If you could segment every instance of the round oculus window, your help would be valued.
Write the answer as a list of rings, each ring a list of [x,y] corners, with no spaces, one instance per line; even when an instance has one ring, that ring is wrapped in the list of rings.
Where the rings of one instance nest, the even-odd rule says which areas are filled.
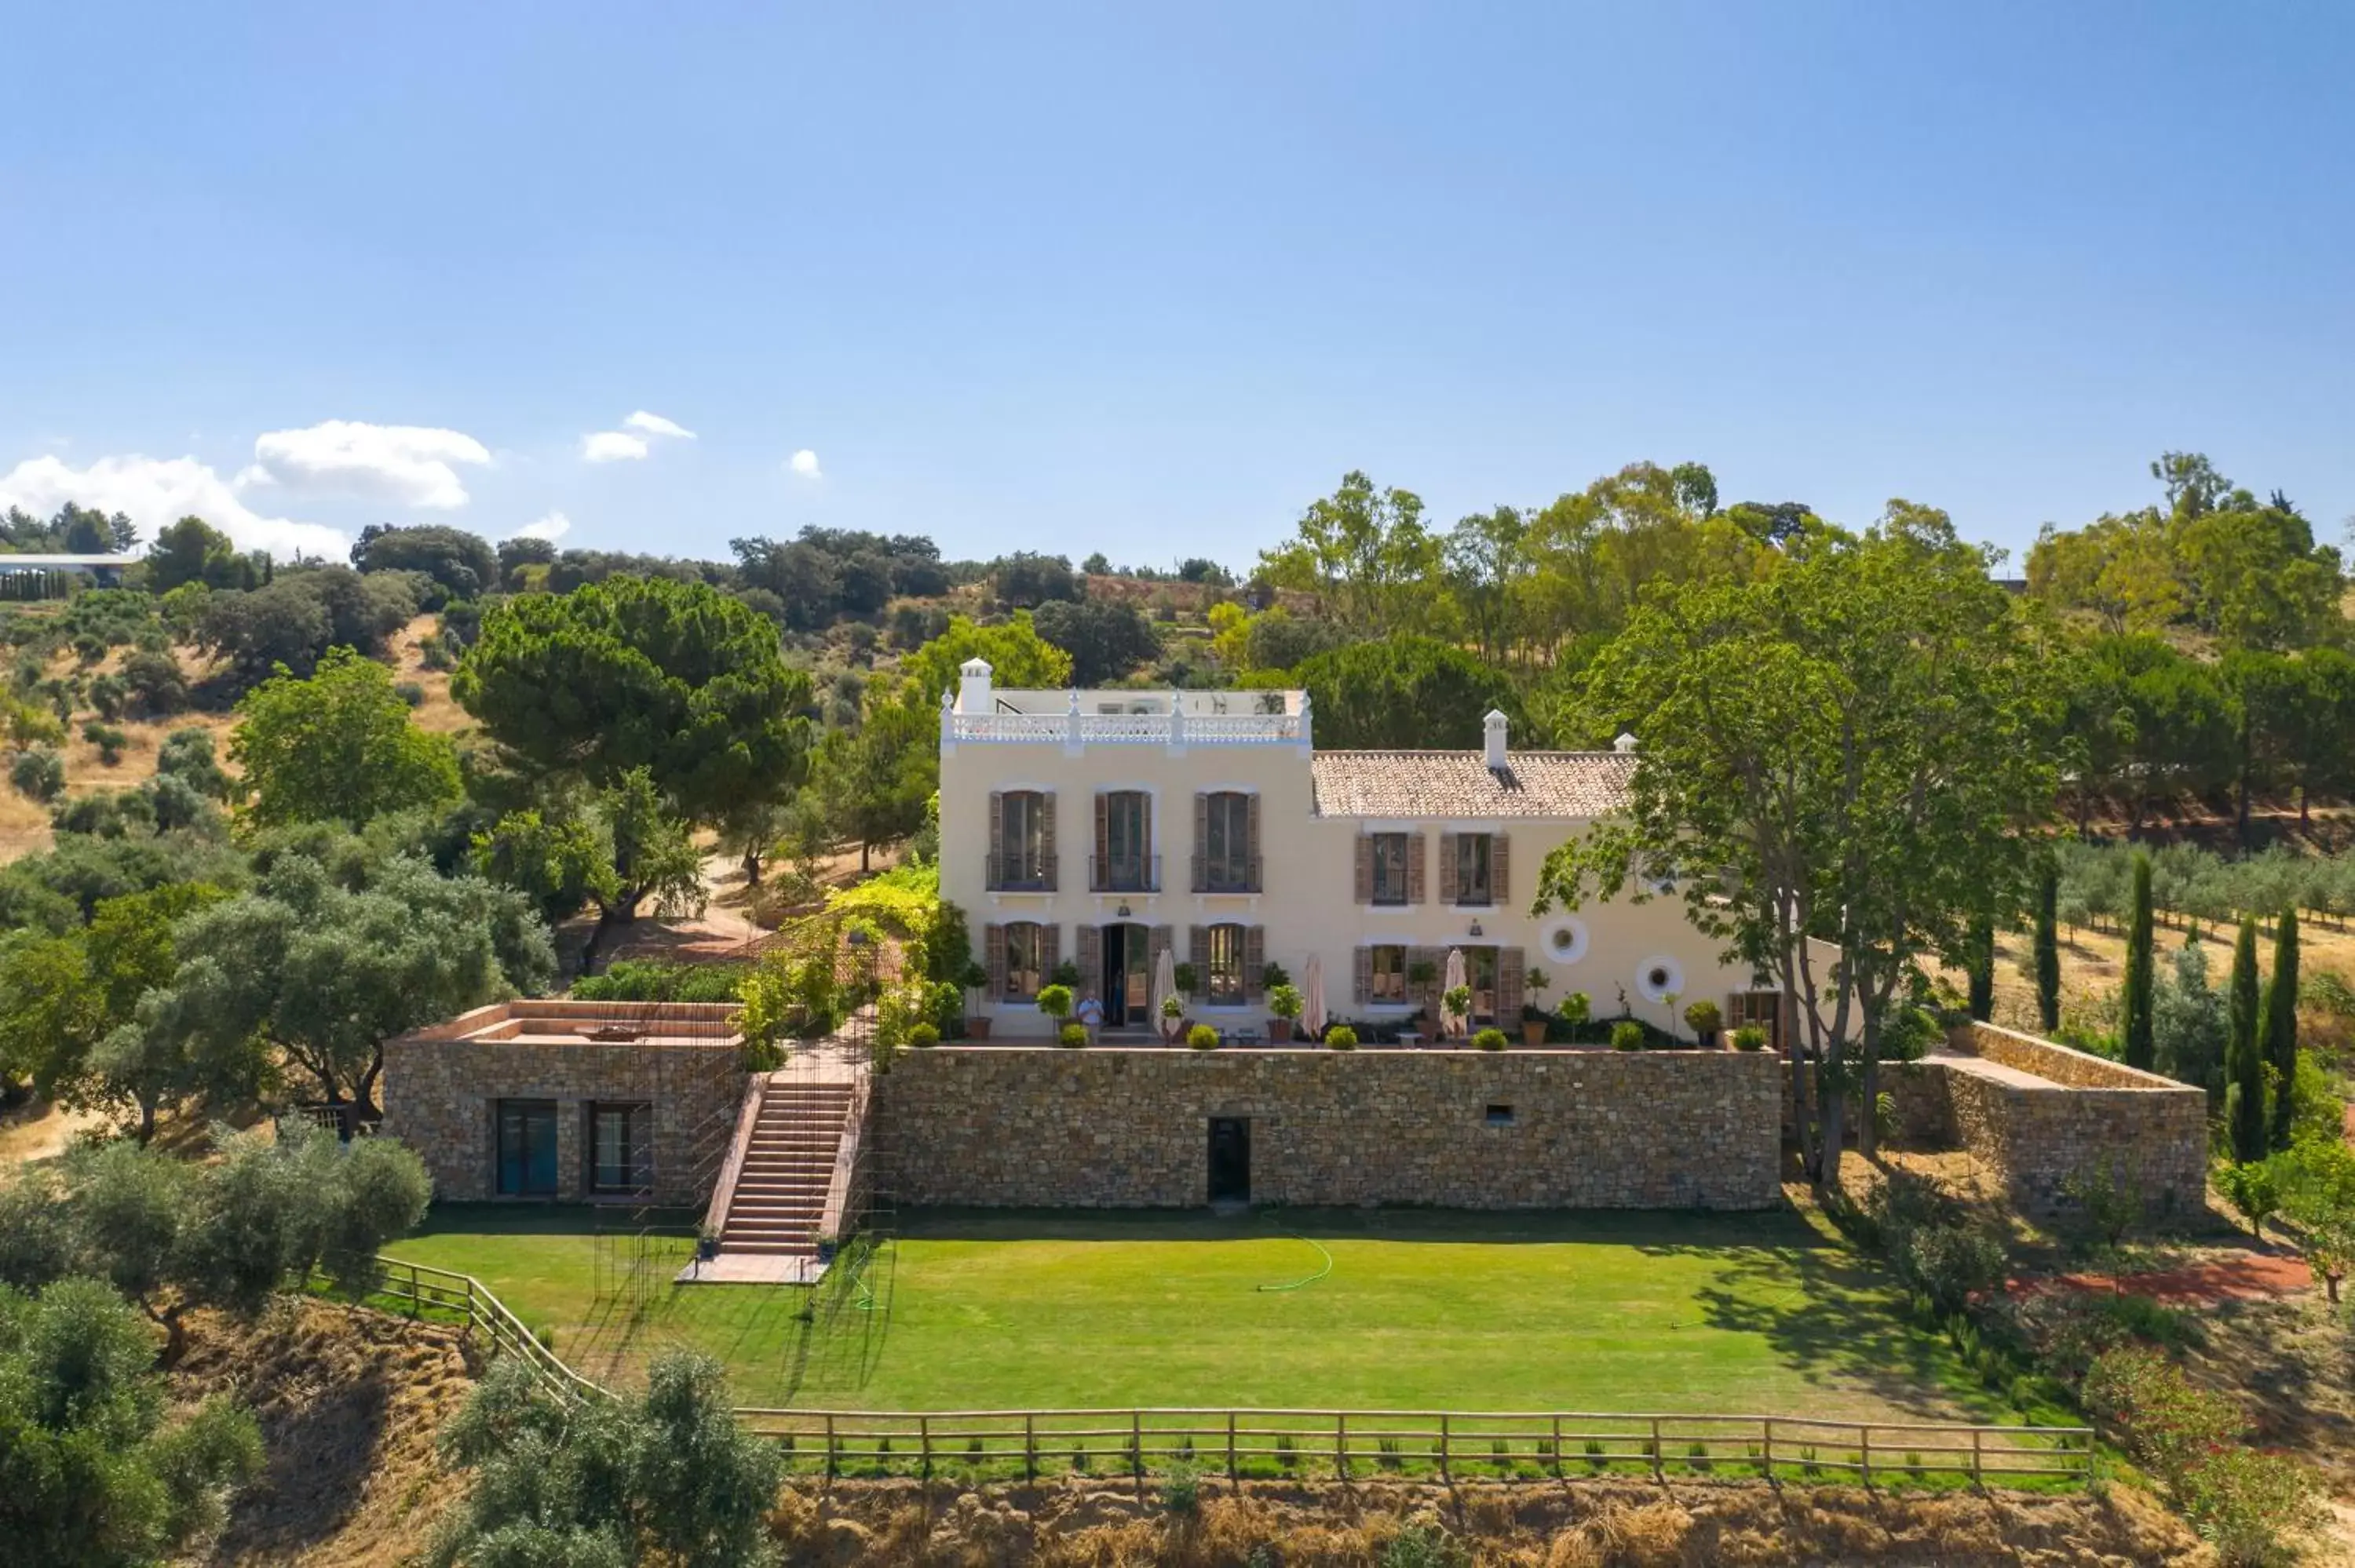
[[[1561,916],[1549,923],[1542,934],[1543,950],[1548,959],[1558,964],[1574,964],[1584,957],[1588,948],[1588,932],[1582,922],[1573,917]]]
[[[1636,975],[1639,991],[1648,1001],[1661,1002],[1673,994],[1681,994],[1685,988],[1685,979],[1681,965],[1670,958],[1654,956],[1638,966]]]

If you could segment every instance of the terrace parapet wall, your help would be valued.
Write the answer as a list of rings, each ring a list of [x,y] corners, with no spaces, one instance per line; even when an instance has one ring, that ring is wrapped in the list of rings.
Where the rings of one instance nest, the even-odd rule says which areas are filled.
[[[1529,1207],[1761,1209],[1779,1202],[1778,1061],[1766,1054],[1668,1052],[1337,1053],[1324,1050],[938,1049],[906,1053],[874,1084],[879,1181],[897,1203],[993,1206],[1184,1207],[1208,1201],[1208,1126],[1212,1118],[1249,1118],[1252,1202],[1297,1205],[1412,1204],[1484,1209]]]

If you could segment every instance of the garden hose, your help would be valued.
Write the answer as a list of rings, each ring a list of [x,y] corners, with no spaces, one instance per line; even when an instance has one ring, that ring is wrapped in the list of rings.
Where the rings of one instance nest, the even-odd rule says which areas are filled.
[[[1285,1293],[1297,1290],[1322,1279],[1332,1272],[1334,1262],[1330,1253],[1318,1243],[1296,1233],[1287,1234],[1291,1239],[1302,1242],[1317,1251],[1323,1259],[1323,1266],[1314,1274],[1285,1283],[1259,1285],[1253,1287],[1258,1293]]]

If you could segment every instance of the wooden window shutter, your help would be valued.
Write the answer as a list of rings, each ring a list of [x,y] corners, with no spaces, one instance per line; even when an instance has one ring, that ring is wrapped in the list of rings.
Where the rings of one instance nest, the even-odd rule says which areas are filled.
[[[1407,1001],[1429,1012],[1434,1024],[1437,1018],[1439,1000],[1444,985],[1444,949],[1428,947],[1411,947],[1406,949],[1406,962],[1411,972],[1419,965],[1429,965],[1432,977],[1425,982],[1418,983],[1410,979],[1406,987]]]
[[[1509,836],[1502,832],[1491,834],[1491,877],[1492,901],[1499,906],[1510,904],[1509,848]]]
[[[1263,892],[1261,863],[1261,797],[1254,791],[1246,797],[1247,842],[1246,888],[1253,893]]]
[[[989,976],[988,986],[991,997],[995,999],[1005,995],[1007,982],[1007,958],[1006,930],[1002,924],[991,923],[985,927],[985,945],[986,965]]]
[[[1060,885],[1057,838],[1057,797],[1054,791],[1042,791],[1039,796],[1041,870],[1046,891],[1057,891]]]
[[[1406,834],[1407,862],[1407,880],[1406,901],[1412,906],[1426,901],[1425,848],[1427,834],[1416,830]]]
[[[1191,852],[1191,889],[1197,893],[1205,892],[1208,886],[1209,822],[1209,791],[1196,791],[1193,797],[1193,833]]]
[[[1263,975],[1265,964],[1265,927],[1252,924],[1244,929],[1243,965],[1244,999],[1248,1002],[1258,1002],[1263,1000],[1265,992]]]
[[[1092,795],[1093,824],[1092,846],[1088,885],[1091,890],[1101,891],[1108,885],[1106,875],[1108,869],[1108,798],[1105,792],[1099,790]]]
[[[1458,835],[1444,832],[1439,834],[1439,903],[1451,906],[1458,901],[1460,895],[1460,881],[1457,856]]]
[[[1197,990],[1207,989],[1209,949],[1208,927],[1193,924],[1188,929],[1188,962],[1196,969]]]
[[[1060,923],[1042,923],[1039,927],[1041,948],[1039,967],[1042,985],[1052,983],[1052,972],[1061,960]]]
[[[1497,949],[1497,964],[1496,1012],[1499,1024],[1507,1024],[1518,1019],[1526,997],[1526,965],[1524,949],[1518,947],[1504,947]]]
[[[1355,846],[1354,902],[1362,906],[1370,904],[1373,896],[1373,840],[1371,835],[1361,832],[1357,837]]]
[[[1353,952],[1353,995],[1355,1003],[1361,1006],[1369,1004],[1371,999],[1373,951],[1371,948],[1360,945]]]
[[[988,814],[988,862],[986,886],[994,889],[1001,885],[1004,878],[1005,835],[1004,798],[1002,791],[992,790],[989,795]]]
[[[1083,923],[1077,926],[1075,938],[1076,961],[1080,973],[1078,994],[1081,998],[1100,997],[1102,975],[1101,929],[1097,926]]]

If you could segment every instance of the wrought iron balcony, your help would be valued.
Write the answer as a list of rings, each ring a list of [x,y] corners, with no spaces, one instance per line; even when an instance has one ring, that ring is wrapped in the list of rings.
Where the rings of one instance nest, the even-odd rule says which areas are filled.
[[[1212,857],[1198,854],[1192,857],[1192,892],[1199,894],[1259,894],[1263,892],[1262,857],[1252,856],[1239,859],[1231,856]]]
[[[994,853],[986,856],[986,890],[993,892],[1053,892],[1057,886],[1054,862],[1032,852]]]
[[[1089,860],[1090,890],[1098,893],[1158,893],[1161,888],[1161,857],[1157,855],[1114,855],[1104,857],[1091,856]]]

